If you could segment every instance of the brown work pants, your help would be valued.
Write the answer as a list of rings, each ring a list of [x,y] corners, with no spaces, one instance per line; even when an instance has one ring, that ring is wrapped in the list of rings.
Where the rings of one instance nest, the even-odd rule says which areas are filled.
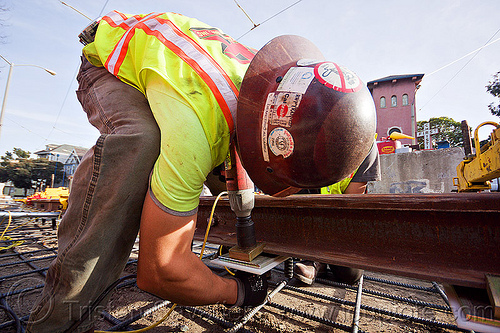
[[[139,229],[143,201],[148,189],[148,177],[159,153],[160,133],[144,95],[136,89],[118,80],[105,69],[94,67],[82,56],[82,64],[77,78],[79,83],[78,98],[88,116],[89,122],[101,132],[95,146],[86,153],[74,176],[68,207],[58,228],[58,256],[50,265],[41,297],[31,313],[28,331],[33,333],[46,332],[56,333],[67,331],[84,314],[95,299],[120,276],[128,259]],[[82,332],[92,327],[92,315],[72,332]]]

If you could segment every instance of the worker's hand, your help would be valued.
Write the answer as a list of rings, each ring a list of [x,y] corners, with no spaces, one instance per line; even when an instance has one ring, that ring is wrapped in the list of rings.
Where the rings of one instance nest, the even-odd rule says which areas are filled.
[[[243,304],[239,306],[255,306],[259,305],[265,301],[267,294],[268,282],[266,277],[248,273],[242,271],[238,271],[234,277],[239,280],[239,284],[244,288],[239,288],[238,287],[239,291],[243,289],[244,295]],[[240,298],[240,295],[237,297]]]

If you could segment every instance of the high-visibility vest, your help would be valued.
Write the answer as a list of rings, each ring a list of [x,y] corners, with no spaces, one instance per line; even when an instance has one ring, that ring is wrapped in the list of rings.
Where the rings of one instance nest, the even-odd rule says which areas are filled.
[[[334,184],[321,188],[321,194],[343,194],[347,188],[351,181],[354,176],[355,172],[353,172],[350,176]]]
[[[234,132],[234,124],[238,92],[248,65],[256,51],[241,44],[219,30],[197,20],[175,13],[153,13],[145,15],[128,15],[114,11],[101,18],[94,42],[85,46],[84,53],[91,63],[97,66],[105,66],[110,73],[145,93],[145,76],[148,70],[154,71],[161,76],[190,103],[201,121],[210,144],[212,144],[221,138],[221,132]]]

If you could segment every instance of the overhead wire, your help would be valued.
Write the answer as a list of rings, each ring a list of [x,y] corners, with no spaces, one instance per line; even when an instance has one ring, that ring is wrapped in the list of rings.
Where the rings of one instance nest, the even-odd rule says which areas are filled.
[[[69,135],[74,136],[74,133],[68,133],[56,127],[60,117],[64,108],[69,95],[70,91],[75,79],[78,72],[78,66],[76,70],[72,77],[71,82],[67,90],[64,98],[53,125],[52,126],[49,133],[45,136],[34,132],[22,125],[9,118],[9,120],[15,123],[19,126],[27,131],[36,135],[43,139],[43,144],[39,146],[39,148],[44,146],[49,141],[52,134],[55,129],[61,132]],[[256,24],[239,3],[235,0],[234,1],[236,4],[250,21],[254,25],[251,29],[236,39],[238,40],[246,35],[259,26],[271,20],[282,13],[304,0],[299,0],[284,8],[275,14],[266,19],[260,23]],[[91,21],[93,20],[81,11],[76,8],[65,2],[60,0],[61,4],[70,8],[84,17]],[[101,16],[103,12],[109,1],[110,0],[106,0],[98,16]]]
[[[54,130],[55,128],[56,130],[56,125],[63,110],[68,97],[72,86],[75,79],[77,75],[79,69],[78,65],[77,68],[72,77],[71,82],[66,92],[65,96],[63,100],[55,121],[54,124],[48,134],[42,146],[45,146]],[[61,3],[65,4],[65,3],[61,1]]]
[[[236,4],[243,12],[252,23],[254,25],[252,29],[256,28],[258,25],[259,24],[255,24],[255,23],[246,12],[240,5],[236,0],[233,1],[236,3]]]
[[[262,25],[277,16],[304,0],[299,0],[294,3],[290,5],[273,15],[267,19],[258,24],[255,24],[246,13],[241,6],[237,3],[240,8],[250,20],[254,25],[251,29],[236,39],[237,40],[241,39],[243,37],[259,26]]]
[[[500,41],[500,38],[497,39],[493,41],[490,40],[500,31],[500,29],[495,32],[495,33],[484,45],[477,49],[468,53],[465,55],[441,67],[426,75],[428,77],[448,67],[472,54],[477,53],[486,47]]]
[[[19,123],[11,118],[7,115],[5,115],[5,118],[22,128],[28,132],[33,134],[45,140],[46,138],[46,137],[38,133],[34,132],[28,128]]]
[[[500,27],[489,39],[484,45],[477,49],[453,61],[446,65],[441,67],[426,75],[425,78],[426,80],[430,76],[442,70],[463,59],[473,54],[473,56],[453,75],[434,95],[428,100],[426,102],[423,106],[419,108],[419,112],[421,110],[435,98],[449,83],[455,79],[459,74],[478,54],[481,50],[488,46],[500,41],[500,37],[492,41],[492,40],[500,31]]]
[[[49,141],[50,137],[54,130],[55,129],[56,129],[66,134],[70,134],[74,137],[74,134],[65,132],[63,130],[56,128],[56,126],[58,122],[65,105],[73,84],[77,75],[79,69],[78,65],[73,75],[69,86],[67,90],[64,98],[60,108],[53,125],[50,131],[47,136],[47,137],[44,138],[44,142],[42,146],[43,146]],[[60,3],[70,8],[78,13],[82,16],[86,18],[90,21],[92,21],[92,18],[85,14],[81,11],[65,2],[60,0]],[[100,16],[107,4],[108,4],[109,0],[106,0],[106,1],[103,6],[99,15]]]
[[[105,8],[107,5],[109,1],[110,0],[106,0],[106,1],[103,6],[99,14],[99,17],[102,16],[102,12],[103,13]]]

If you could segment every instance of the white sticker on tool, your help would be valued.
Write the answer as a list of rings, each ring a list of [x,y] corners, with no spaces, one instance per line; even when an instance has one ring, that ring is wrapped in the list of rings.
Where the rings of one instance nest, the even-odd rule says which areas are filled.
[[[285,127],[292,127],[292,120],[293,116],[297,109],[301,101],[302,97],[302,93],[284,92],[280,92],[275,95],[273,104],[270,109],[270,124],[273,125]]]
[[[267,133],[268,129],[269,117],[271,113],[271,110],[273,107],[275,99],[275,93],[269,93],[267,97],[266,103],[264,108],[261,129],[261,141],[263,157],[264,161],[269,162],[269,158],[267,140]]]
[[[282,155],[285,158],[289,157],[293,153],[294,149],[294,141],[292,136],[288,130],[282,127],[278,127],[273,129],[269,135],[268,142],[270,150],[272,151],[274,155],[278,156]]]
[[[332,62],[324,62],[315,66],[314,70],[314,74],[318,81],[326,86],[335,90],[347,93],[355,92],[360,90],[362,86],[362,82],[356,74],[350,70],[344,67],[342,67]]]
[[[314,69],[309,67],[291,67],[287,72],[280,83],[278,87],[277,91],[283,91],[294,92],[304,94],[309,86],[314,77]]]

